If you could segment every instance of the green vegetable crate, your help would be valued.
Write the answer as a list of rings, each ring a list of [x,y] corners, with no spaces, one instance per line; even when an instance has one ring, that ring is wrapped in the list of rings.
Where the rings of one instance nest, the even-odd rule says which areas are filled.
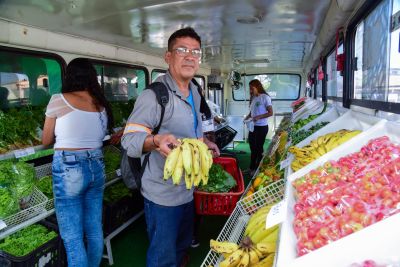
[[[235,158],[225,157],[214,158],[214,163],[219,164],[223,167],[225,171],[232,175],[235,180],[237,185],[228,193],[211,193],[195,190],[194,195],[196,213],[200,215],[223,215],[227,216],[231,214],[235,207],[237,202],[240,198],[244,191],[244,181],[242,173],[238,166],[237,162]]]
[[[48,229],[56,232],[57,236],[36,248],[32,251],[25,255],[21,256],[15,256],[8,253],[0,250],[0,266],[3,267],[59,267],[67,265],[66,260],[66,256],[65,251],[63,247],[62,240],[59,236],[57,226],[46,221],[42,221],[38,223],[44,226]],[[19,245],[24,246],[24,243]]]
[[[124,196],[121,198],[112,202],[103,201],[103,228],[104,236],[107,236],[139,212],[143,210],[144,204],[143,198],[139,190],[133,190],[131,196]]]

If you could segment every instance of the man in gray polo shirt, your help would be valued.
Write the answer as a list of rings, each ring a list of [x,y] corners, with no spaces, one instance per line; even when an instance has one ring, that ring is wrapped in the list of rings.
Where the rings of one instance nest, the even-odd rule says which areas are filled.
[[[161,108],[157,102],[155,94],[152,90],[144,90],[137,100],[133,111],[128,120],[122,139],[122,144],[130,157],[142,157],[146,152],[151,152],[149,160],[142,178],[142,186],[141,191],[145,201],[145,215],[150,243],[147,254],[147,267],[181,266],[185,252],[189,247],[192,241],[194,208],[193,189],[187,191],[183,178],[180,185],[172,185],[172,179],[163,181],[163,170],[166,156],[171,151],[170,145],[178,145],[178,138],[202,138],[202,119],[200,111],[200,96],[196,87],[191,81],[199,67],[201,56],[201,40],[197,33],[191,28],[183,28],[172,34],[168,41],[168,50],[165,55],[165,59],[169,66],[168,72],[156,80],[165,84],[169,93],[169,101],[166,106],[163,120],[158,134],[154,136],[150,134],[160,121]],[[213,143],[205,139],[203,140],[214,152],[215,156],[219,155],[218,147]]]

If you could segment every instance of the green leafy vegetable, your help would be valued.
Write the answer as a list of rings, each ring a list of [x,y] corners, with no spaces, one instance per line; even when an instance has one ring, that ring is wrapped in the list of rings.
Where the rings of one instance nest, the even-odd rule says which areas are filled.
[[[228,192],[237,185],[236,181],[232,176],[232,175],[225,171],[221,165],[217,164],[213,164],[209,172],[209,177],[207,185],[203,185],[201,184],[197,190],[214,193],[219,193]]]
[[[0,187],[0,219],[2,219],[12,215],[18,212],[19,210],[19,206],[18,202],[9,189]]]
[[[107,187],[106,188],[104,192],[104,196],[103,198],[105,203],[114,203],[119,200],[126,196],[132,196],[132,193],[129,188],[128,189],[122,181],[120,181]]]
[[[117,169],[119,168],[121,160],[121,155],[119,151],[106,147],[104,149],[104,153],[105,173],[107,174],[113,172]]]
[[[53,197],[52,180],[52,176],[45,176],[41,178],[40,179],[37,184],[38,189],[45,195],[50,199],[54,198]]]
[[[32,252],[37,248],[58,236],[56,232],[48,229],[42,225],[35,224],[27,227],[5,238],[4,240],[0,241],[0,250],[4,251],[9,254],[19,257],[24,256]]]
[[[12,176],[13,182],[12,186],[11,188],[17,198],[18,199],[26,197],[32,194],[34,185],[36,184],[36,175],[34,167],[24,162],[20,161],[14,164],[12,168],[13,178]]]

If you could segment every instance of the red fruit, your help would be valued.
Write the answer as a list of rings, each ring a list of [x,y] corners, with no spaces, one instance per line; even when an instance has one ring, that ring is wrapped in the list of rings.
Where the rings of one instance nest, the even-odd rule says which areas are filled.
[[[327,244],[327,241],[326,240],[322,238],[317,236],[317,237],[314,238],[313,241],[314,248],[317,249]]]
[[[365,212],[365,206],[362,202],[356,201],[358,202],[353,203],[353,210],[357,212],[361,213]]]

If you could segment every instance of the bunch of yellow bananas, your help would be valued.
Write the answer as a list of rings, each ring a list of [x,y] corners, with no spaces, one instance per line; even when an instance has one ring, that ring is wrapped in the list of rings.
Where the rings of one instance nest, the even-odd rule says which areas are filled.
[[[272,266],[276,250],[276,246],[273,246],[270,244],[259,243],[255,245],[248,237],[245,237],[239,246],[235,243],[225,241],[221,242],[213,240],[210,240],[210,246],[212,250],[223,255],[224,259],[219,265],[221,267],[261,267],[261,266],[265,267]]]
[[[208,181],[209,171],[212,165],[213,161],[211,152],[208,149],[207,145],[198,139],[192,139],[186,138],[181,140],[181,144],[173,149],[167,157],[164,167],[164,180],[167,180],[172,177],[173,184],[177,185],[181,183],[182,176],[184,176],[186,188],[190,189],[194,186],[198,186],[201,180],[203,185],[206,185]]]
[[[321,136],[314,140],[313,140],[307,145],[302,148],[299,148],[295,146],[290,147],[288,151],[294,155],[295,157],[291,164],[293,171],[296,171],[302,168],[321,156],[347,141],[362,132],[359,130],[349,130],[343,129],[338,131]]]
[[[248,222],[245,230],[244,235],[249,237],[254,243],[271,243],[275,244],[278,236],[279,225],[276,225],[269,228],[265,228],[266,218],[271,208],[275,204],[269,204],[257,210],[250,218]]]

